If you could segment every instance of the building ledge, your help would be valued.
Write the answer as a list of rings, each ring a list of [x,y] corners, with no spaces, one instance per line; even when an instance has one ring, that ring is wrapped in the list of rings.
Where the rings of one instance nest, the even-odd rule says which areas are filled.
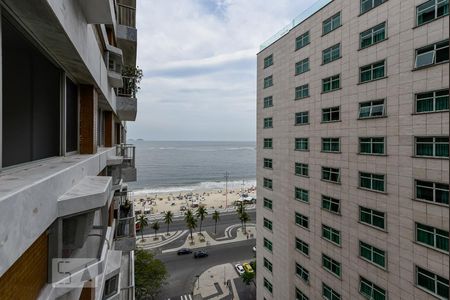
[[[121,156],[110,156],[107,160],[107,166],[112,166],[121,165],[123,161],[123,157]]]

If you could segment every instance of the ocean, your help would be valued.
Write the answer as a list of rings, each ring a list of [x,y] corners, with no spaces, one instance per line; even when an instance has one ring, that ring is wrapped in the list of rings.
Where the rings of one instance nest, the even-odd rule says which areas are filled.
[[[136,146],[136,156],[137,182],[128,183],[129,187],[136,193],[157,193],[215,189],[225,189],[225,172],[229,173],[228,185],[229,189],[239,189],[243,183],[247,187],[256,186],[256,142],[235,142],[173,141],[153,141],[132,140],[128,141]]]

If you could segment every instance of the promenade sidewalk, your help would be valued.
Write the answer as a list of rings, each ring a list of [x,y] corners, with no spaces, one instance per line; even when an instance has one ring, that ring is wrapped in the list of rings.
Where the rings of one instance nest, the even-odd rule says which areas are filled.
[[[202,273],[195,283],[193,292],[195,297],[203,299],[232,299],[237,300],[239,299],[237,291],[235,286],[233,280],[234,279],[239,277],[232,264],[228,263],[226,264],[218,265],[211,268]]]

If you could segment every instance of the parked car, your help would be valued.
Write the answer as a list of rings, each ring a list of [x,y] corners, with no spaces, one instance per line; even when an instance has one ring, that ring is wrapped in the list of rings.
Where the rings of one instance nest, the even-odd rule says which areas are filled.
[[[235,267],[236,270],[239,275],[243,275],[241,274],[245,273],[245,271],[241,264],[236,264]]]
[[[202,250],[200,251],[198,251],[194,252],[194,258],[200,258],[207,257],[208,255],[208,253],[206,251]]]
[[[256,253],[256,246],[253,247],[253,252]]]
[[[251,266],[249,265],[251,264],[245,263],[243,265],[244,270],[249,273],[253,273],[254,272]]]
[[[188,254],[192,253],[192,250],[188,248],[181,248],[183,249],[179,249],[177,252],[178,255],[181,255]]]

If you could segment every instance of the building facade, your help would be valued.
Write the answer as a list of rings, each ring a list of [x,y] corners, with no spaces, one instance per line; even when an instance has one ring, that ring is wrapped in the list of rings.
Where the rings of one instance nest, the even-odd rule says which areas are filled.
[[[257,57],[257,239],[257,299],[449,299],[449,36],[448,1],[444,0],[329,0],[320,2],[265,44]]]
[[[136,0],[57,0],[6,0],[0,2],[1,21],[0,32],[1,49],[0,142],[0,299],[134,299],[134,270],[135,224],[134,207],[128,199],[129,192],[126,182],[135,181],[137,173],[134,162],[134,146],[126,143],[126,121],[135,121],[137,112],[136,83],[140,80],[136,75]]]

